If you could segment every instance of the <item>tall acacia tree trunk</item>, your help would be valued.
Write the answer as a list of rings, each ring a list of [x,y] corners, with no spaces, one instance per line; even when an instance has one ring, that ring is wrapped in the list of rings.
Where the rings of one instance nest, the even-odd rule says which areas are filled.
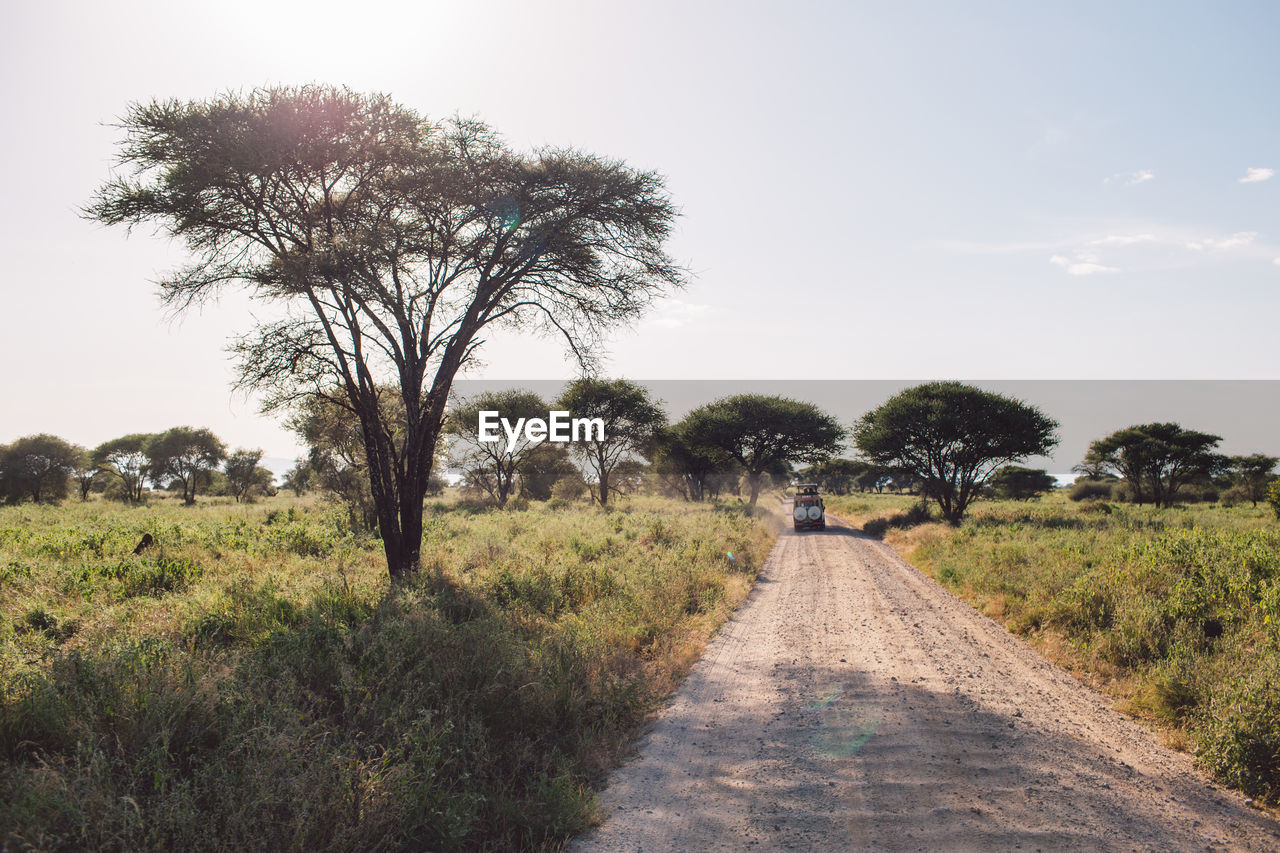
[[[421,392],[417,390],[420,377],[410,372],[402,377],[402,392],[406,413],[403,439],[398,450],[385,428],[383,411],[379,408],[376,391],[357,394],[372,494],[389,574],[393,581],[404,580],[414,575],[420,567],[424,504],[433,464],[436,445],[443,427],[444,403],[457,365],[453,365],[447,373],[442,369],[435,377],[427,406],[423,407]]]
[[[609,494],[609,483],[608,485],[609,476],[607,471],[601,471],[599,476],[598,489],[598,498],[601,506],[606,507]]]

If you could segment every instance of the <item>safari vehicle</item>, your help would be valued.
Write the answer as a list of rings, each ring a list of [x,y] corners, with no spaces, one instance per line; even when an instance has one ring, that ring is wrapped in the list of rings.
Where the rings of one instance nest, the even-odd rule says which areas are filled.
[[[796,488],[793,513],[794,527],[796,531],[813,529],[824,530],[826,526],[825,519],[825,506],[816,484],[799,484]]]

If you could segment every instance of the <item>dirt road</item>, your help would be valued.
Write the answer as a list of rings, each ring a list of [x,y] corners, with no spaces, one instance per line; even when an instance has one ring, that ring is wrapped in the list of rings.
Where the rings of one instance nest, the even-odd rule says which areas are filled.
[[[1111,709],[1105,698],[1045,661],[996,624],[924,577],[883,544],[835,524],[823,532],[782,534],[751,596],[720,634],[639,746],[639,756],[614,774],[601,798],[609,819],[570,848],[574,851],[845,850],[1280,850],[1280,825],[1194,770],[1187,757],[1162,746],[1155,735]]]

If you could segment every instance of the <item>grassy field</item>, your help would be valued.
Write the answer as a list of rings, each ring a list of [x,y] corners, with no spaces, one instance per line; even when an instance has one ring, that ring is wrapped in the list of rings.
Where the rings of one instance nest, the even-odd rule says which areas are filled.
[[[420,578],[391,589],[377,543],[348,533],[339,509],[316,501],[275,498],[253,506],[204,502],[190,509],[163,498],[137,509],[108,503],[0,507],[0,840],[5,850],[154,849],[220,850],[554,849],[594,818],[590,782],[617,760],[638,724],[698,656],[705,640],[745,595],[774,537],[775,521],[747,516],[739,505],[696,505],[639,497],[608,511],[559,501],[500,512],[445,501],[429,507]],[[157,542],[137,558],[131,552],[145,531]]]
[[[937,523],[887,528],[884,537],[911,561],[1013,631],[1029,637],[1052,658],[1083,673],[1117,698],[1123,709],[1161,725],[1173,745],[1194,751],[1199,764],[1218,778],[1273,804],[1280,801],[1280,527],[1269,507],[1198,505],[1159,510],[1120,504],[1071,503],[1058,494],[1033,502],[979,502],[959,529]],[[906,512],[912,498],[873,495],[829,499],[830,510],[860,525]]]

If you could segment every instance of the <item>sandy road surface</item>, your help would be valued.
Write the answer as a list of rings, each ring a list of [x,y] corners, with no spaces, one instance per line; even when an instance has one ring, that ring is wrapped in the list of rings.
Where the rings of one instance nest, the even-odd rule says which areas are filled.
[[[838,524],[824,532],[782,534],[751,596],[709,646],[707,653],[640,744],[639,756],[614,774],[601,798],[609,817],[601,827],[573,843],[572,851],[845,850],[1280,850],[1280,825],[1193,770],[1187,757],[1161,746],[1154,735],[1111,709],[1106,699],[1039,657],[999,626],[924,577],[885,546]]]

